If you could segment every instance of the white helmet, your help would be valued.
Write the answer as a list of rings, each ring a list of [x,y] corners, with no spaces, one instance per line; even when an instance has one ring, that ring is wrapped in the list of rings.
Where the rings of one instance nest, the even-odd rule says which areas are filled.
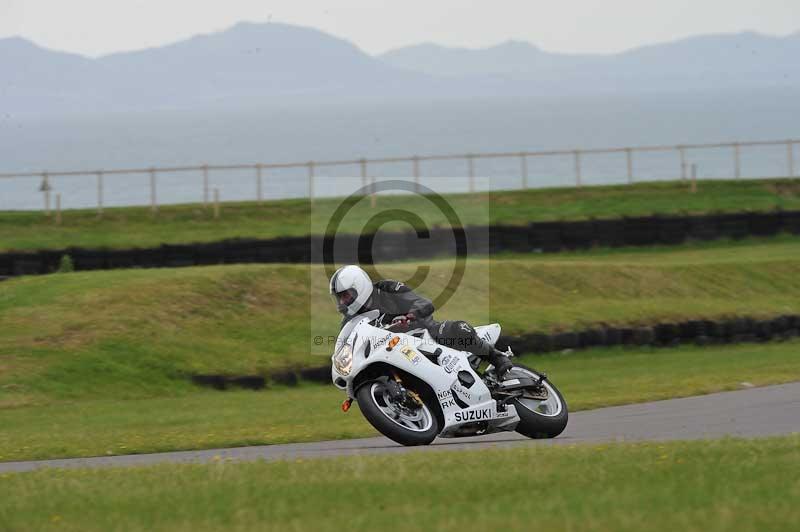
[[[372,294],[373,290],[373,285],[371,279],[365,271],[358,266],[348,265],[337,270],[333,275],[330,281],[330,291],[339,312],[349,317],[355,316],[367,302]]]

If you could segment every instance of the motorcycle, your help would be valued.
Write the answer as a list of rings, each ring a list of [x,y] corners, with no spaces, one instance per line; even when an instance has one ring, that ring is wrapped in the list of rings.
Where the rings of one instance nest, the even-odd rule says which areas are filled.
[[[504,431],[514,431],[531,438],[554,438],[564,430],[568,421],[568,408],[563,396],[542,372],[517,364],[499,381],[492,365],[479,372],[481,361],[477,356],[435,342],[426,329],[395,332],[391,324],[382,326],[379,311],[370,311],[349,320],[339,333],[332,359],[332,379],[335,386],[347,393],[341,409],[347,413],[354,399],[366,419],[382,434],[396,442],[406,446],[430,444],[436,437],[461,437],[481,435]],[[494,346],[502,329],[497,323],[474,328],[481,338]],[[505,354],[514,357],[510,347]]]

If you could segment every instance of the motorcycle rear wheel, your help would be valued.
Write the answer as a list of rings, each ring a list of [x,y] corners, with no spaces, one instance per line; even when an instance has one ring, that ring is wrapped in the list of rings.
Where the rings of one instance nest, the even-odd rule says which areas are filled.
[[[401,408],[389,401],[386,385],[378,380],[364,384],[357,390],[356,397],[360,409],[365,418],[382,434],[392,440],[404,446],[414,446],[430,444],[436,437],[440,430],[439,423],[433,409],[429,406],[424,394],[420,394],[423,404],[415,410]]]
[[[554,438],[563,432],[568,422],[568,408],[565,400],[555,385],[546,380],[542,383],[548,391],[548,400],[540,401],[524,397],[517,399],[513,399],[511,403],[515,406],[520,420],[515,430],[519,433],[530,438],[539,439]],[[526,376],[538,379],[540,375],[535,371],[524,366],[515,364],[507,379],[517,372]]]

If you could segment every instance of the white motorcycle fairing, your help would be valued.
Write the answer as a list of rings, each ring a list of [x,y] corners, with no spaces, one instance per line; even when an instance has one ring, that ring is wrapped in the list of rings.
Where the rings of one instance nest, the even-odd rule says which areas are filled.
[[[488,388],[470,365],[470,353],[456,350],[435,342],[426,330],[412,331],[408,334],[391,332],[370,324],[378,317],[377,311],[372,311],[354,318],[343,327],[337,339],[336,350],[332,358],[332,378],[335,385],[346,392],[351,401],[355,396],[356,388],[369,380],[359,379],[366,369],[375,364],[384,364],[398,369],[417,377],[429,385],[438,400],[444,420],[444,426],[439,433],[439,437],[452,437],[473,435],[501,431],[513,431],[520,419],[514,406],[507,403],[500,412]],[[484,340],[494,344],[499,337],[500,327],[497,323],[475,329]]]

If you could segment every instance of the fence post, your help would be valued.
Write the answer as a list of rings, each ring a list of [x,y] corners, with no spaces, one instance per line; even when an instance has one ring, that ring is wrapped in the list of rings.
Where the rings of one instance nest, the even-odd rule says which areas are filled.
[[[214,201],[213,208],[213,214],[215,219],[218,219],[220,215],[220,208],[219,189],[214,187],[213,194]]]
[[[629,184],[633,183],[633,171],[632,150],[630,147],[625,149],[626,154],[627,174]]]
[[[794,142],[790,140],[787,143],[787,157],[788,169],[789,177],[794,177],[794,159],[793,146]]]
[[[308,168],[308,190],[309,200],[312,205],[314,202],[314,183],[315,173],[314,169],[315,165],[313,161],[309,161],[307,164]]]
[[[61,194],[59,193],[57,194],[56,195],[56,212],[55,221],[56,225],[61,225],[62,221],[61,206]]]
[[[740,153],[740,145],[738,142],[733,144],[734,152],[734,166],[735,178],[738,179],[741,177]]]
[[[692,164],[691,167],[691,187],[690,189],[691,193],[696,193],[697,189],[697,182],[696,184],[697,176],[697,164]]]
[[[263,166],[260,162],[255,165],[256,173],[256,188],[257,202],[262,205],[263,202],[263,194],[262,171]]]
[[[524,152],[521,152],[520,155],[521,174],[522,180],[522,188],[527,190],[528,186],[528,173],[527,158]]]
[[[103,171],[96,171],[97,181],[97,205],[98,217],[102,217],[103,213],[104,188],[104,184]]]
[[[208,165],[204,164],[202,168],[203,172],[203,202],[205,207],[207,207],[209,202],[209,186],[208,169]]]
[[[681,146],[678,146],[679,156],[680,154],[681,174],[681,180],[687,180],[687,168],[685,148]]]
[[[47,217],[51,217],[50,195],[52,188],[49,182],[49,174],[45,171],[42,175],[42,182],[40,186],[40,191],[43,192],[44,200],[44,206],[45,214]]]
[[[151,210],[153,214],[156,214],[158,207],[157,208],[156,172],[154,168],[150,168],[149,172],[150,176],[150,192]]]
[[[575,177],[576,179],[576,187],[581,187],[582,185],[581,166],[580,151],[575,149],[574,154]]]
[[[415,155],[412,157],[413,167],[413,174],[415,186],[415,192],[418,193],[420,192],[420,174],[419,161],[419,157]]]
[[[467,154],[466,157],[468,165],[469,187],[469,192],[474,194],[475,190],[475,185],[474,162],[474,155],[471,154]]]
[[[362,181],[362,188],[365,192],[365,195],[370,195],[370,205],[373,209],[375,206],[375,198],[374,191],[375,187],[374,183],[374,179],[369,182],[370,191],[368,188],[367,163],[366,159],[362,158],[359,162]]]
[[[359,160],[360,175],[361,177],[362,188],[366,193],[367,181],[367,165],[366,160],[363,158]]]

